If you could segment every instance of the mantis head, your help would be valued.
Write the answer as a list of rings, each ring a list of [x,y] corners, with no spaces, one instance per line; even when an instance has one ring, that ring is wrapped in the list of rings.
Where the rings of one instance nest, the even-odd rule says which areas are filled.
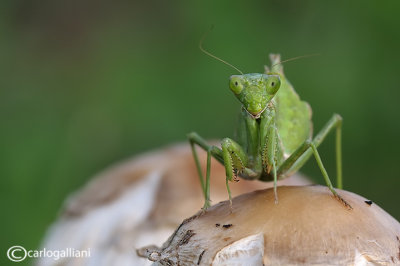
[[[281,80],[279,74],[270,74],[272,75],[263,74],[251,73],[253,74],[234,75],[230,77],[230,88],[235,95],[242,104],[249,114],[255,119],[259,118],[263,112],[266,108],[268,104],[279,90],[281,84]]]

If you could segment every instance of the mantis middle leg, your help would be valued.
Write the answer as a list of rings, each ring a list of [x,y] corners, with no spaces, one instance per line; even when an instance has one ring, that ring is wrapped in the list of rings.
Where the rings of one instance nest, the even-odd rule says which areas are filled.
[[[337,185],[340,189],[342,185],[342,181],[341,142],[341,129],[342,119],[339,115],[335,114],[328,122],[312,141],[306,141],[279,167],[278,172],[278,176],[286,176],[296,171],[304,165],[311,155],[314,155],[315,158],[323,176],[328,187],[334,195],[348,207],[351,208],[351,206],[343,199],[339,196],[333,187],[329,177],[318,152],[317,148],[322,142],[325,138],[329,132],[336,128],[336,149],[337,171]]]
[[[196,133],[192,132],[187,136],[189,140],[198,173],[204,197],[205,197],[205,202],[202,209],[207,209],[210,205],[210,184],[209,182],[210,178],[211,156],[212,156],[223,164],[222,151],[218,148],[214,146],[209,145],[205,140]],[[207,152],[207,162],[206,179],[204,182],[204,179],[201,168],[197,153],[195,148],[195,144],[199,145],[203,149]]]
[[[329,133],[334,129],[336,129],[336,158],[337,186],[340,190],[343,186],[342,177],[342,161],[341,140],[341,136],[342,118],[339,114],[334,114],[330,120],[326,124],[322,129],[314,138],[312,141],[316,148],[320,145]],[[289,176],[293,173],[299,170],[306,162],[310,158],[313,153],[311,146],[306,143],[311,141],[306,141],[279,167],[278,172],[278,176],[281,177]]]

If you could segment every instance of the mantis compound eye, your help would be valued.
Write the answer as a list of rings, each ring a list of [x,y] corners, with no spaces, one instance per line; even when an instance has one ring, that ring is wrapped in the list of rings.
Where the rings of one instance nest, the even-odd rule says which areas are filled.
[[[243,85],[242,80],[240,76],[231,76],[230,81],[230,88],[236,95],[241,93],[241,92],[243,89]]]
[[[277,75],[272,75],[268,77],[266,81],[266,89],[269,94],[275,94],[279,89],[281,84],[280,77]]]

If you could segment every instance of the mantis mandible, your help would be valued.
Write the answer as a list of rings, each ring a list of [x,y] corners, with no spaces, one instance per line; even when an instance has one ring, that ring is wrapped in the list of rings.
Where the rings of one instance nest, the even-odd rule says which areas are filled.
[[[224,138],[221,142],[221,148],[209,144],[195,132],[188,134],[188,138],[190,143],[205,199],[203,211],[210,207],[210,174],[211,156],[225,166],[226,172],[226,185],[232,208],[232,198],[229,186],[229,181],[236,181],[238,176],[245,179],[267,181],[274,181],[274,187],[275,203],[278,203],[277,180],[291,176],[305,164],[311,156],[314,156],[323,176],[327,186],[334,196],[347,207],[351,209],[350,205],[337,193],[332,184],[318,152],[317,148],[331,131],[336,130],[336,159],[337,187],[342,189],[342,164],[341,137],[342,119],[340,115],[334,114],[331,118],[316,136],[312,138],[311,108],[307,102],[301,100],[284,74],[279,54],[270,54],[271,68],[265,67],[265,74],[258,73],[244,74],[235,67],[204,50],[200,43],[200,49],[207,54],[225,63],[239,71],[242,75],[234,75],[230,77],[229,84],[230,89],[242,105],[237,133],[237,139]],[[207,152],[207,166],[205,183],[196,150],[195,145],[199,146]]]

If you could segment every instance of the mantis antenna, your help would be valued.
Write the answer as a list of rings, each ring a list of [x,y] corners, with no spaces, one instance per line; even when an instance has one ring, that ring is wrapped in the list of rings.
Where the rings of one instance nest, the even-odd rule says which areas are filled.
[[[213,26],[211,26],[210,30],[204,33],[199,43],[199,48],[202,52],[211,57],[231,67],[237,71],[241,74],[243,75],[243,72],[236,67],[222,59],[212,54],[203,48],[203,42],[208,33],[213,29]]]
[[[277,65],[282,64],[287,62],[292,61],[299,59],[312,57],[316,56],[320,56],[320,54],[318,53],[314,53],[316,54],[311,54],[299,56],[287,59],[279,62],[272,65],[271,68],[272,68]]]

